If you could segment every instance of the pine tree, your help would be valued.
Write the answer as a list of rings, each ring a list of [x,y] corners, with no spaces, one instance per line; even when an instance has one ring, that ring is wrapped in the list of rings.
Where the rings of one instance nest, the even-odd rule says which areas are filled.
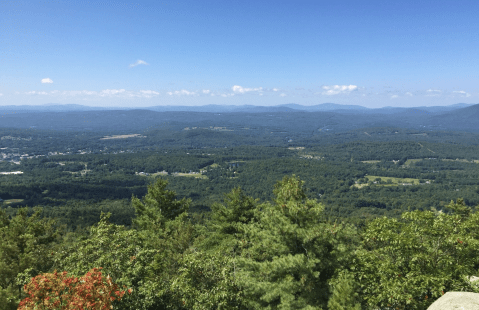
[[[328,301],[328,310],[361,310],[361,308],[358,291],[359,286],[355,280],[353,274],[345,271],[340,273],[329,283],[332,287],[332,293]]]
[[[248,305],[252,308],[277,309],[319,309],[326,306],[329,294],[328,281],[332,276],[338,266],[338,246],[341,242],[338,237],[339,228],[324,222],[321,215],[324,207],[315,200],[308,199],[302,187],[303,183],[298,177],[286,177],[276,185],[274,191],[275,199],[273,203],[266,203],[258,206],[255,215],[257,222],[246,226],[246,238],[242,242],[244,247],[239,280],[244,289]]]

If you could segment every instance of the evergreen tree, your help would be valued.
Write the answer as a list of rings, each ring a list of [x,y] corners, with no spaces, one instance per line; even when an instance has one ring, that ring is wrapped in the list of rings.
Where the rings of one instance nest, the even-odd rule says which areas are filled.
[[[194,236],[194,227],[189,220],[187,211],[190,204],[190,200],[186,199],[177,200],[175,192],[166,189],[167,181],[159,179],[153,184],[148,186],[148,192],[141,200],[132,196],[132,203],[136,212],[136,217],[133,222],[144,244],[148,249],[152,249],[156,252],[149,266],[149,270],[143,281],[150,283],[154,283],[156,293],[155,297],[159,298],[160,302],[157,306],[167,308],[175,308],[174,302],[174,293],[171,289],[171,285],[173,281],[177,276],[180,266],[180,262],[186,250],[193,244]]]
[[[328,310],[361,310],[361,306],[358,291],[359,289],[358,284],[355,280],[353,274],[346,271],[338,272],[338,275],[330,281],[330,284],[332,293],[328,301]]]
[[[280,182],[276,184],[274,191],[275,199],[273,203],[266,203],[258,206],[255,216],[258,222],[246,226],[246,238],[242,242],[244,249],[238,278],[245,291],[246,302],[250,308],[279,309],[319,309],[326,306],[329,294],[328,281],[339,266],[341,249],[342,228],[326,223],[322,219],[323,206],[315,200],[307,199],[303,187],[303,183],[298,177],[286,177]]]

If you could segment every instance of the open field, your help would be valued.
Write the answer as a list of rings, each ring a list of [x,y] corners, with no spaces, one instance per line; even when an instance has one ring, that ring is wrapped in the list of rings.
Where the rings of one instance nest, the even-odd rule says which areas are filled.
[[[203,179],[207,179],[209,178],[205,175],[204,175],[197,173],[175,173],[171,175],[173,176],[188,177],[190,177]]]
[[[404,164],[404,165],[409,166],[411,164],[422,161],[424,159],[407,159],[407,160]]]
[[[20,203],[24,201],[24,199],[10,199],[2,201],[6,204]]]
[[[135,138],[146,138],[146,136],[142,136],[141,134],[131,134],[127,135],[118,135],[106,136],[102,138],[99,139],[101,140],[118,139]]]
[[[389,186],[410,185],[416,185],[420,184],[419,179],[411,178],[405,178],[385,177],[369,175],[364,177],[368,179],[368,182],[377,182],[376,179],[380,178],[381,182],[376,185],[383,186]],[[367,183],[364,183],[360,184],[355,184],[351,186],[354,187],[359,188],[359,189],[370,185]],[[387,182],[390,181],[389,183]]]
[[[392,183],[383,185],[392,185],[413,184],[419,184],[419,179],[411,178],[403,178],[387,177],[375,176],[369,175],[365,177],[369,180],[367,181],[373,181],[373,183],[375,179],[380,178],[381,180],[381,182],[388,182],[388,180],[391,180]]]

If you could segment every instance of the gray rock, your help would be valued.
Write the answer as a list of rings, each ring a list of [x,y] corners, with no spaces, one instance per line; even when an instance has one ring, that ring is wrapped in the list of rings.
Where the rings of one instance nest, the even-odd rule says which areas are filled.
[[[427,310],[479,310],[479,293],[463,292],[448,292],[433,303]]]

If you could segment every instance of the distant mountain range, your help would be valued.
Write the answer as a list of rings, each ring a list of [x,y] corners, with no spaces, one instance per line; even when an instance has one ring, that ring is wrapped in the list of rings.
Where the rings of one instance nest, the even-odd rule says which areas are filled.
[[[167,128],[171,130],[180,131],[186,128],[206,128],[232,130],[236,132],[263,134],[267,133],[290,136],[294,133],[298,135],[311,135],[342,132],[364,128],[393,127],[429,131],[458,131],[479,132],[479,105],[459,104],[443,107],[428,107],[406,108],[390,107],[371,109],[359,106],[348,106],[328,103],[312,106],[304,106],[292,104],[269,107],[253,106],[227,106],[211,105],[191,107],[181,106],[177,107],[161,106],[137,109],[113,108],[95,108],[78,105],[18,106],[0,107],[0,128],[29,128],[59,130],[129,132],[145,130],[149,128]]]
[[[459,103],[446,106],[437,106],[425,107],[423,106],[411,108],[396,107],[368,108],[357,105],[344,105],[332,103],[326,103],[309,106],[305,106],[293,103],[273,106],[235,105],[214,105],[192,106],[161,106],[143,107],[139,108],[135,107],[130,108],[124,107],[93,107],[75,104],[51,104],[43,105],[16,105],[0,106],[0,112],[15,112],[19,113],[30,112],[65,112],[88,111],[134,110],[140,109],[143,110],[149,110],[159,112],[198,112],[221,113],[233,113],[237,112],[248,113],[287,112],[296,112],[300,111],[313,112],[322,112],[329,111],[341,113],[382,114],[393,114],[408,111],[420,113],[438,113],[447,112],[471,106],[474,104]]]

